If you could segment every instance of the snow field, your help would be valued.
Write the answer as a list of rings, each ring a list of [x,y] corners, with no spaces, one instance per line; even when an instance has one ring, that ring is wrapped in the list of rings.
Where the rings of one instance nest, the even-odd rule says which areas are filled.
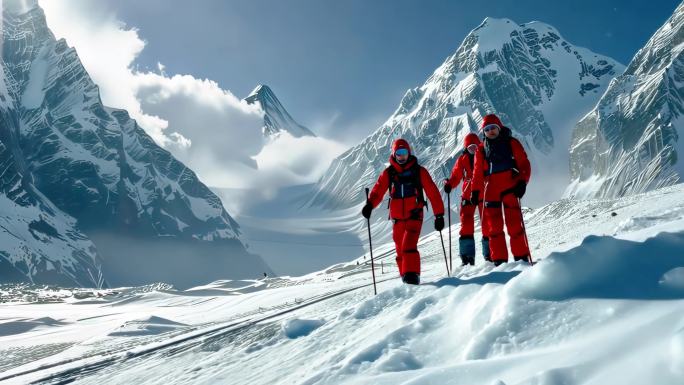
[[[309,275],[253,281],[219,281],[184,292],[166,289],[151,291],[132,289],[116,298],[50,304],[0,305],[6,317],[41,324],[29,330],[13,330],[0,337],[4,352],[16,353],[1,363],[8,373],[69,357],[148,346],[235,321],[239,325],[219,333],[211,333],[143,355],[92,367],[73,362],[71,372],[58,367],[7,380],[10,384],[51,378],[47,383],[73,380],[77,383],[211,384],[216,383],[255,384],[617,384],[681,384],[684,377],[684,198],[684,186],[680,185],[620,200],[560,201],[536,210],[526,210],[529,235],[537,265],[533,267],[521,262],[494,267],[478,258],[475,267],[455,267],[453,277],[446,277],[440,238],[435,232],[423,238],[419,247],[423,256],[423,284],[417,287],[403,286],[388,265],[393,260],[389,245],[378,246],[374,255],[385,262],[386,274],[375,271],[380,281],[376,297],[369,285],[266,319],[260,317],[303,304],[310,298],[370,283],[369,267],[362,258]],[[48,314],[51,322],[39,321]],[[3,323],[0,330],[11,330]]]

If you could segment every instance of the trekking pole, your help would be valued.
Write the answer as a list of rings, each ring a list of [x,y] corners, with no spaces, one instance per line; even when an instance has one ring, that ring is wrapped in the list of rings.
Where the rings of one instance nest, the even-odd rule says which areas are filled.
[[[375,277],[374,268],[374,261],[372,251],[372,242],[371,235],[370,222],[370,218],[367,218],[368,231],[369,241],[369,247],[371,262],[372,271],[373,283],[374,291],[374,295],[377,295],[376,281]],[[365,188],[366,199],[366,203],[369,203],[369,188]]]
[[[447,193],[448,227],[448,231],[449,253],[449,264],[448,271],[453,271],[452,254],[452,245],[451,214],[450,193],[451,192]],[[441,168],[445,178],[445,182],[448,183],[449,179],[445,170],[443,166]]]
[[[522,198],[518,198],[518,201],[520,210],[521,220],[523,231],[525,242],[528,249],[528,264],[529,262],[531,266],[537,263],[533,261],[531,254],[531,251],[528,240],[527,233],[524,221],[522,208],[521,199]]]
[[[448,231],[449,253],[449,270],[451,271],[453,270],[452,257],[452,249],[451,218],[451,210],[450,197],[450,193],[447,193],[447,198],[448,220]]]
[[[443,232],[439,231],[441,243],[443,250],[445,261],[446,268],[447,272],[447,276],[450,277],[450,272],[448,263],[447,258],[446,250],[444,245],[442,233]]]

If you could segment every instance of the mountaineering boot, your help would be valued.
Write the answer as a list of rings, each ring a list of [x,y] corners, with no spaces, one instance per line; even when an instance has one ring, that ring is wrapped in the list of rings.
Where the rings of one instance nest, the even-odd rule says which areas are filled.
[[[516,262],[519,261],[529,262],[529,255],[524,255],[522,256],[514,256],[514,259]]]
[[[507,261],[497,260],[498,261],[493,261],[494,265],[497,266],[498,266],[502,264],[507,263]]]
[[[402,281],[407,284],[415,285],[419,285],[420,281],[420,277],[418,273],[412,272],[406,272],[402,277]]]
[[[482,243],[482,249],[483,257],[485,261],[491,262],[490,252],[489,243],[489,238],[487,237],[483,237],[482,240],[481,245]]]
[[[459,250],[462,263],[462,267],[469,264],[474,265],[475,245],[474,239],[471,235],[469,236],[461,236],[459,239]]]

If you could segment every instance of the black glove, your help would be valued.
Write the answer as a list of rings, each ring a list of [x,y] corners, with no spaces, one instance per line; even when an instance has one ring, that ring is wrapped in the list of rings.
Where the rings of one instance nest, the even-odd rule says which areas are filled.
[[[516,184],[513,189],[513,193],[516,197],[521,198],[523,197],[526,191],[526,184],[524,181],[520,180]]]
[[[362,210],[362,215],[367,219],[369,219],[371,215],[373,208],[370,202],[369,202],[365,204]]]
[[[445,183],[444,188],[445,193],[449,194],[452,190],[452,188],[449,183]]]
[[[477,190],[471,192],[470,203],[473,205],[477,206],[479,203],[479,191]]]
[[[435,218],[434,226],[436,231],[441,231],[443,230],[445,225],[444,223],[444,219],[443,215],[439,214],[441,215],[436,215]]]

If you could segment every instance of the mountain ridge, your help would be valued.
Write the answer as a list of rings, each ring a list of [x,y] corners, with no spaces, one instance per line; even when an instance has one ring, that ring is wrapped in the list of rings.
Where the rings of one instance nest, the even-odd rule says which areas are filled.
[[[85,70],[75,49],[69,47],[64,39],[57,40],[48,28],[43,10],[37,6],[21,13],[3,12],[3,71],[12,81],[16,94],[17,143],[14,159],[26,165],[23,173],[52,204],[76,220],[78,229],[94,242],[102,262],[103,274],[111,285],[125,285],[164,281],[181,287],[227,277],[255,277],[271,270],[259,257],[248,253],[240,240],[240,227],[225,210],[219,198],[200,182],[195,173],[154,142],[125,111],[103,105],[96,85]]]
[[[684,141],[680,139],[684,106],[684,3],[681,3],[670,17],[635,55],[623,74],[615,79],[593,109],[576,124],[573,131],[570,160],[572,183],[565,192],[566,197],[615,197],[644,192],[681,182],[684,172],[684,163],[680,159],[684,154]]]
[[[372,184],[387,162],[391,142],[398,137],[404,137],[412,144],[418,157],[436,179],[441,179],[447,174],[461,150],[464,137],[471,132],[478,132],[482,117],[488,113],[497,113],[526,147],[533,163],[532,186],[528,192],[542,203],[560,196],[570,179],[567,164],[567,146],[570,142],[570,130],[576,121],[589,111],[615,74],[622,72],[624,66],[612,59],[573,45],[562,38],[552,26],[539,22],[517,24],[509,19],[487,18],[467,35],[454,54],[450,55],[428,78],[423,85],[407,91],[393,114],[372,134],[334,160],[309,199],[308,204],[332,209],[347,208],[364,202],[363,188]],[[548,179],[563,180],[565,184],[550,184],[553,191],[535,191],[534,184]]]

